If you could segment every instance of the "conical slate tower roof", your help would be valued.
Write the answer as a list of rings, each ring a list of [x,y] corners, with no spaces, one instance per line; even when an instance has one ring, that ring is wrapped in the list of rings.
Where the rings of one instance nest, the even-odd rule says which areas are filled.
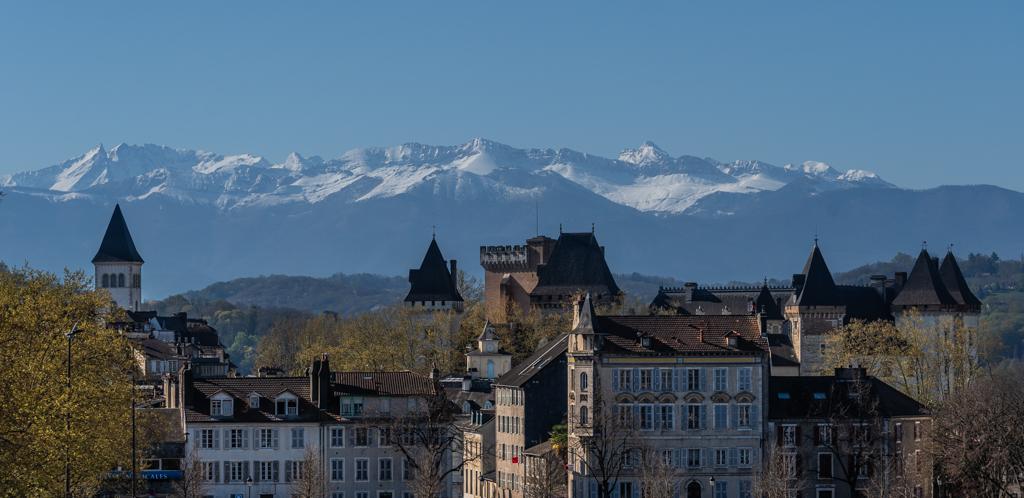
[[[803,270],[804,284],[795,304],[802,306],[830,306],[840,304],[833,278],[816,241],[815,242],[812,251],[807,260]]]
[[[122,262],[145,263],[135,246],[119,205],[116,204],[114,210],[98,251],[92,260],[92,263],[109,262]]]
[[[950,294],[943,282],[938,267],[937,260],[932,258],[926,249],[922,249],[904,286],[892,303],[895,306],[954,306],[958,304],[957,300]]]
[[[760,290],[755,302],[755,312],[763,313],[766,318],[771,319],[781,319],[782,315],[781,311],[775,299],[772,295],[768,287],[767,282],[765,282]]]
[[[959,304],[972,307],[979,307],[981,304],[980,300],[974,295],[970,289],[952,252],[950,250],[943,260],[939,269],[941,279],[947,290],[950,294]]]
[[[406,302],[419,301],[460,301],[464,300],[456,288],[455,282],[435,239],[432,239],[419,269],[412,269],[409,273],[410,290],[405,299]]]

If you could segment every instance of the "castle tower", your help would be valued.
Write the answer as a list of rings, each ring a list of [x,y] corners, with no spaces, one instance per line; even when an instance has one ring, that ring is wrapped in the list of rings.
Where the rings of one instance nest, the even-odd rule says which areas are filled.
[[[137,312],[142,301],[141,282],[141,269],[144,262],[135,246],[119,205],[116,205],[98,251],[92,260],[95,270],[95,284],[97,289],[105,289],[110,293],[114,303],[121,308]]]
[[[800,364],[800,375],[819,375],[824,368],[825,338],[828,332],[844,324],[846,308],[842,303],[830,271],[816,241],[801,274],[794,274],[793,279],[794,293],[784,310],[785,318],[790,324],[790,337],[794,351]]]
[[[441,310],[453,310],[457,312],[462,312],[464,308],[464,301],[457,287],[457,262],[453,259],[448,266],[434,237],[431,241],[420,267],[409,271],[410,290],[404,300],[410,308],[430,311]]]

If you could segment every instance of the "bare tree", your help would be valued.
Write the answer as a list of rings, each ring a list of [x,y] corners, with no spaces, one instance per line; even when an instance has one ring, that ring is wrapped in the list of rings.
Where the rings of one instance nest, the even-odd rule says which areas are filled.
[[[674,498],[679,490],[679,484],[677,477],[671,449],[659,449],[647,446],[639,449],[641,463],[640,486],[641,496],[648,498]]]
[[[796,455],[784,453],[775,448],[767,448],[763,458],[763,467],[756,472],[752,485],[753,495],[762,498],[791,498],[797,493],[803,490],[807,482],[797,470],[796,463]]]
[[[593,405],[593,416],[584,424],[576,414],[571,414],[569,447],[571,464],[596,481],[599,498],[610,498],[621,477],[624,470],[631,465],[639,463],[636,445],[636,423],[631,410],[623,409],[612,410],[610,406],[604,404],[599,390],[595,389]]]
[[[565,459],[558,449],[549,445],[540,455],[527,455],[526,460],[527,468],[524,483],[524,493],[526,498],[556,498],[566,496],[566,486],[567,480]]]
[[[298,465],[292,476],[291,492],[291,496],[298,498],[325,498],[324,482],[325,480],[322,473],[323,461],[320,455],[319,449],[312,447],[307,447],[302,460],[298,461]]]
[[[422,396],[417,399],[418,409],[396,416],[369,417],[367,424],[378,429],[384,438],[403,456],[411,474],[410,486],[416,496],[432,497],[445,496],[447,483],[453,474],[461,473],[466,463],[480,457],[474,452],[467,453],[462,433],[457,423],[458,410],[438,387],[435,394]],[[452,455],[468,455],[472,456],[456,459]]]
[[[936,410],[932,434],[936,463],[944,482],[944,488],[952,495],[968,495],[982,497],[1009,496],[1019,492],[1024,474],[1024,434],[1019,430],[1024,423],[1024,368],[1019,363],[997,367],[991,372],[981,375],[958,395],[948,398]]]
[[[191,452],[186,458],[182,459],[181,468],[182,475],[181,479],[173,483],[171,496],[175,498],[198,498],[204,495],[206,490],[206,481],[204,473],[204,463],[195,452]]]

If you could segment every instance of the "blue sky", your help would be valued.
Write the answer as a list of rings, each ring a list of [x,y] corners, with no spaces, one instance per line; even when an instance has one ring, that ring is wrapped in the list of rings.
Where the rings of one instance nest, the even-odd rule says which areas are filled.
[[[673,154],[694,154],[722,159],[755,158],[778,164],[813,159],[844,168],[872,169],[894,183],[915,188],[954,183],[991,183],[1024,191],[1024,2],[535,2],[109,2],[24,2],[0,6],[0,174],[37,168],[80,154],[97,143],[155,143],[227,153],[250,152],[281,161],[289,151],[335,157],[350,148],[412,141],[453,145],[479,135],[517,146],[566,147],[609,156],[649,138]]]

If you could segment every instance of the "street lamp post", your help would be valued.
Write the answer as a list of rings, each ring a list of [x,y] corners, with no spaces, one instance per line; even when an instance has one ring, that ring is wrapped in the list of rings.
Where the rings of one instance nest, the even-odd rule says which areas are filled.
[[[245,483],[247,487],[247,498],[251,498],[251,493],[253,484],[253,480],[251,476],[250,476],[246,479]]]
[[[78,323],[75,323],[70,331],[65,334],[67,341],[67,359],[66,386],[69,404],[66,410],[65,457],[65,498],[72,498],[71,491],[70,450],[71,409],[70,404],[70,399],[72,384],[71,372],[72,370],[72,339],[78,332]]]
[[[711,496],[714,497],[715,495],[715,480],[714,476],[711,476],[709,480]]]

